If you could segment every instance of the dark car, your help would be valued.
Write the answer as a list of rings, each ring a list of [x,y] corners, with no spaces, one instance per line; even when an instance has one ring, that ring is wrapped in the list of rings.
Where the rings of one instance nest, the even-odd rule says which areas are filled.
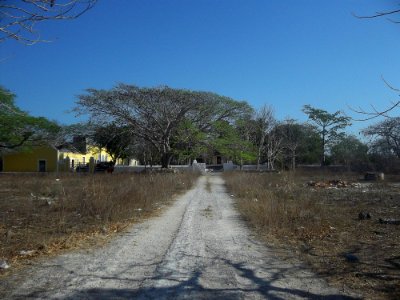
[[[88,163],[86,164],[80,164],[76,167],[75,171],[76,169],[76,172],[89,172],[89,165]]]
[[[98,162],[95,167],[95,172],[103,172],[112,173],[114,170],[114,163],[112,162]]]
[[[114,170],[114,163],[112,162],[99,162],[95,164],[94,172],[103,172],[112,173]],[[75,168],[76,172],[89,172],[89,163],[85,164],[81,164],[79,165]]]

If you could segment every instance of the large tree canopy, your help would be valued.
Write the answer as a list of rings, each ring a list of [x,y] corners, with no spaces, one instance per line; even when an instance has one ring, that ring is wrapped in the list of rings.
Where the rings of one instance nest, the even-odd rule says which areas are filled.
[[[331,150],[331,154],[333,161],[337,164],[343,164],[350,168],[351,164],[359,164],[367,161],[368,146],[363,143],[356,137],[352,135],[346,135],[339,140],[332,146]]]
[[[0,87],[0,152],[17,148],[23,146],[36,144],[55,139],[55,135],[59,130],[59,126],[55,123],[43,117],[34,117],[16,107],[14,100],[16,96],[5,89]]]
[[[301,124],[292,119],[286,119],[285,121],[278,124],[277,129],[278,134],[282,136],[282,148],[283,160],[290,165],[291,169],[294,170],[298,162],[305,163],[312,163],[320,159],[319,150],[321,148],[320,143],[321,139],[314,127],[307,124]]]
[[[91,136],[93,143],[97,146],[105,149],[112,159],[114,163],[119,159],[123,159],[127,158],[132,154],[132,150],[134,143],[133,133],[129,127],[121,127],[114,124],[110,124],[103,127],[96,127],[93,134]]]
[[[114,123],[120,126],[130,127],[137,137],[146,141],[154,146],[160,154],[163,168],[168,166],[174,152],[173,145],[181,144],[177,134],[182,127],[182,121],[189,122],[191,126],[195,126],[197,131],[206,132],[211,130],[214,123],[222,120],[231,122],[252,111],[251,107],[245,102],[239,102],[229,98],[212,93],[168,88],[170,87],[142,88],[132,85],[120,84],[110,90],[88,89],[86,94],[78,96],[76,111],[80,114],[89,114],[92,122],[100,124]]]
[[[343,115],[342,111],[337,111],[334,113],[330,113],[322,109],[314,108],[309,105],[305,105],[303,108],[303,112],[308,115],[309,120],[315,125],[320,135],[322,140],[321,149],[321,165],[324,165],[326,156],[327,146],[333,142],[344,133],[341,131],[348,126],[351,125],[349,117]]]
[[[240,122],[240,120],[234,124],[230,124],[229,122],[221,120],[215,123],[213,130],[209,138],[213,149],[227,158],[237,163],[242,167],[243,163],[247,161],[251,161],[255,159],[255,150],[253,144],[250,142],[244,122]]]

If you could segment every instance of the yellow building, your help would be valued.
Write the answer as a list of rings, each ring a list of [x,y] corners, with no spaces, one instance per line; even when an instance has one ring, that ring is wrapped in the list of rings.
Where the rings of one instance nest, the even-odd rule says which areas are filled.
[[[39,146],[17,152],[10,153],[3,155],[2,159],[4,172],[53,172],[58,171],[58,150],[54,147],[47,145],[42,145],[44,146]]]
[[[74,169],[78,166],[88,164],[90,159],[93,156],[95,163],[100,162],[106,162],[111,161],[111,157],[102,149],[92,146],[88,146],[86,152],[81,152],[76,149],[72,147],[64,148],[59,149],[58,159],[60,164],[68,158],[70,162],[70,168]]]
[[[107,162],[111,160],[110,156],[102,149],[95,147],[88,147],[87,152],[80,152],[73,147],[58,149],[49,145],[44,145],[42,146],[35,146],[28,149],[17,152],[7,153],[2,156],[2,162],[3,172],[46,172],[69,171],[74,171],[77,166],[89,163],[90,158],[93,157],[95,162]]]
[[[42,172],[75,171],[78,166],[84,167],[89,164],[90,159],[93,158],[95,163],[104,162],[109,162],[113,159],[105,150],[95,146],[88,145],[86,137],[80,136],[74,136],[72,142],[56,148],[50,145],[33,146],[26,149],[22,149],[17,152],[11,152],[3,155],[0,159],[2,164],[0,162],[0,171],[9,172]],[[116,165],[134,166],[138,164],[138,161],[134,159],[117,159]]]

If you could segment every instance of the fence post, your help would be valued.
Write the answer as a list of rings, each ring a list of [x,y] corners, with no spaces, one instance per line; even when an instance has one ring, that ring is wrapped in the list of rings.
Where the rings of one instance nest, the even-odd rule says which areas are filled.
[[[69,172],[70,170],[70,159],[68,155],[64,160],[64,170],[65,172]]]
[[[94,158],[92,157],[90,157],[89,162],[89,172],[93,174],[95,169],[95,165]]]

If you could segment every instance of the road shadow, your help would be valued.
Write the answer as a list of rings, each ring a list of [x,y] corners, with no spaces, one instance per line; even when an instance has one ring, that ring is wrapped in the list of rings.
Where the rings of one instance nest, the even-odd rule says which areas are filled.
[[[293,268],[278,268],[274,265],[270,267],[263,268],[263,272],[268,272],[269,278],[267,279],[258,277],[256,271],[248,267],[243,263],[236,263],[224,258],[218,258],[212,257],[214,261],[218,260],[233,269],[240,277],[249,283],[237,286],[233,285],[216,288],[205,287],[202,283],[201,277],[204,275],[204,270],[197,268],[190,273],[190,276],[177,277],[176,274],[172,275],[174,270],[166,273],[164,269],[162,273],[147,279],[140,288],[90,288],[78,290],[64,298],[69,300],[78,299],[212,299],[241,299],[249,297],[252,298],[260,298],[276,300],[297,298],[310,299],[322,299],[326,300],[341,299],[347,300],[362,299],[358,297],[344,295],[339,293],[311,292],[307,285],[301,288],[288,288],[282,287],[274,283],[292,275],[287,274],[293,272]],[[312,277],[304,277],[300,278],[306,280],[312,279]],[[41,296],[32,294],[26,296],[30,297]],[[114,278],[116,280],[124,274],[120,274]]]

